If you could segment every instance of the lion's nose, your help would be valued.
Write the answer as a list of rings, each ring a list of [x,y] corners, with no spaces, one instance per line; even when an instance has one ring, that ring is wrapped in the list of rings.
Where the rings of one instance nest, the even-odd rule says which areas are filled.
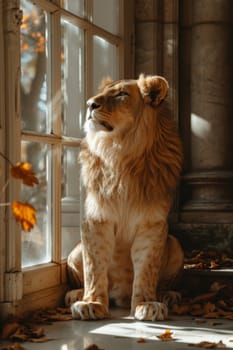
[[[87,102],[87,104],[90,109],[91,110],[92,110],[96,109],[100,107],[100,105],[96,103],[93,99],[89,99]]]

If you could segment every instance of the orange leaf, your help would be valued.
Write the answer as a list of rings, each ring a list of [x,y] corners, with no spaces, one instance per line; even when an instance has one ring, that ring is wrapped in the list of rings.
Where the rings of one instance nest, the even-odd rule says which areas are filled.
[[[163,341],[171,341],[175,340],[172,336],[173,333],[172,333],[170,329],[166,329],[166,331],[162,334],[156,337]]]
[[[22,179],[24,184],[32,187],[34,184],[38,184],[39,182],[32,169],[32,165],[29,163],[25,162],[17,163],[17,164],[11,168],[11,176],[17,179]]]
[[[29,232],[34,226],[36,222],[36,218],[35,216],[36,212],[35,208],[30,205],[27,203],[23,203],[18,201],[14,201],[12,204],[12,210],[16,221],[21,223],[21,226],[23,230]]]

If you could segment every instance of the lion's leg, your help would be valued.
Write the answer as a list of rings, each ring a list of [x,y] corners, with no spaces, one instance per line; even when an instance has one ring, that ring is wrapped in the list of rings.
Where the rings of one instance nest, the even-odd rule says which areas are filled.
[[[164,252],[164,256],[162,260],[162,264],[160,272],[159,291],[160,289],[160,299],[168,305],[172,305],[172,304],[177,302],[181,297],[179,293],[171,290],[175,285],[182,273],[183,269],[184,258],[184,254],[179,242],[173,235],[169,235],[167,241],[166,247]]]
[[[109,266],[113,252],[114,244],[114,233],[112,224],[105,222],[98,222],[88,221],[83,225],[82,230],[83,257],[84,275],[84,294],[83,301],[78,301],[71,305],[72,316],[77,319],[87,320],[96,319],[102,319],[108,315],[109,298],[108,293],[108,279],[107,275]]]
[[[67,259],[67,270],[69,283],[70,285],[73,289],[67,292],[65,298],[65,302],[66,306],[69,306],[78,300],[82,300],[83,296],[83,288],[84,284],[83,271],[82,250],[82,246],[81,242],[72,250]]]
[[[143,228],[138,233],[132,246],[131,252],[134,271],[133,291],[131,305],[131,312],[137,320],[162,320],[166,318],[168,311],[166,305],[157,301],[157,286],[158,284],[162,258],[166,243],[167,231],[167,223],[162,222],[152,225],[147,225],[147,228]]]

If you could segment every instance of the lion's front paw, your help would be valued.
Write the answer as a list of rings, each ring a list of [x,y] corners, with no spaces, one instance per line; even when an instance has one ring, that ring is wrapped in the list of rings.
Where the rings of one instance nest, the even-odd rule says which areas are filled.
[[[101,319],[105,318],[108,314],[108,310],[106,306],[99,302],[90,302],[78,301],[71,305],[71,309],[72,315],[74,319],[89,320],[94,320]]]
[[[68,306],[72,305],[75,302],[79,300],[82,300],[84,292],[84,290],[82,289],[76,289],[74,290],[68,291],[65,296],[65,305]]]
[[[167,317],[168,313],[168,309],[166,304],[158,302],[142,302],[136,306],[136,309],[134,315],[135,319],[142,320],[148,320],[152,321],[159,320],[163,320]]]

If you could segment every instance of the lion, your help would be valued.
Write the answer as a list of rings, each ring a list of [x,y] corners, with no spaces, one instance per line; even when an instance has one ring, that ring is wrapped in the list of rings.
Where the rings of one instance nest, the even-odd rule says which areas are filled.
[[[162,76],[146,76],[141,74],[137,80],[122,80],[114,81],[107,79],[101,86],[98,94],[87,101],[88,109],[84,128],[87,136],[82,141],[79,159],[81,164],[81,175],[85,191],[85,217],[81,231],[81,241],[69,255],[67,262],[70,279],[77,290],[67,292],[66,304],[71,305],[73,319],[90,320],[102,319],[108,316],[110,299],[119,307],[130,307],[132,316],[139,320],[164,320],[168,313],[167,303],[159,298],[159,293],[173,283],[183,266],[183,251],[176,238],[168,234],[168,216],[182,166],[182,148],[180,139],[166,99],[169,84]]]

